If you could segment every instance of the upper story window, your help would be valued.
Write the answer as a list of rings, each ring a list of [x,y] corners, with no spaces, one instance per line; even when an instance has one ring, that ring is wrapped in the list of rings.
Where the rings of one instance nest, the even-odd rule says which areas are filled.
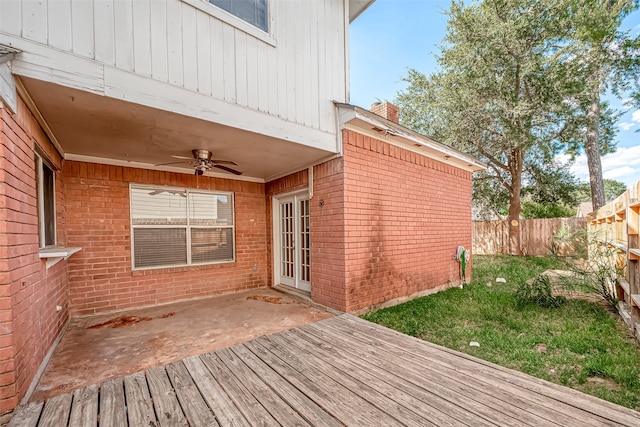
[[[266,32],[268,32],[268,0],[209,0],[210,3],[224,10],[245,21]]]
[[[43,248],[55,246],[56,242],[56,221],[55,198],[55,175],[54,171],[40,155],[35,154],[35,164],[37,183],[37,201],[38,213],[39,235],[39,247]]]

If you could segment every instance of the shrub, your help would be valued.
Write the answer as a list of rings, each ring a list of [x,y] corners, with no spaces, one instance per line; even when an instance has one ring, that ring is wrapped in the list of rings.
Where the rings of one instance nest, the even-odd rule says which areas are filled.
[[[529,305],[537,305],[546,308],[556,308],[561,306],[566,300],[566,298],[562,296],[554,296],[552,292],[552,283],[548,276],[544,274],[540,274],[532,280],[519,285],[515,293],[516,303],[519,309]]]

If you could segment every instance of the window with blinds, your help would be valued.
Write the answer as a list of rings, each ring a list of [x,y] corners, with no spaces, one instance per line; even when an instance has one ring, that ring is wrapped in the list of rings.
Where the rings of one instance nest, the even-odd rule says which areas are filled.
[[[130,189],[131,201],[131,219],[133,262],[133,269],[142,269],[214,263],[231,262],[235,261],[234,220],[234,210],[233,193],[204,191],[178,188],[132,185]]]
[[[268,7],[267,0],[207,0],[212,4],[228,12],[262,30],[268,33]]]

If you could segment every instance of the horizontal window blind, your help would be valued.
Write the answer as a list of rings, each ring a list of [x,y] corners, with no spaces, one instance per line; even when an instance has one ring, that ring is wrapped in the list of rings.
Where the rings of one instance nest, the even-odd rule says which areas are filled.
[[[133,258],[133,269],[139,269],[234,261],[235,254],[234,229],[234,206],[232,193],[226,193],[173,188],[141,186],[131,185],[131,215]]]
[[[268,9],[267,0],[209,0],[210,3],[228,12],[266,32],[268,31]]]

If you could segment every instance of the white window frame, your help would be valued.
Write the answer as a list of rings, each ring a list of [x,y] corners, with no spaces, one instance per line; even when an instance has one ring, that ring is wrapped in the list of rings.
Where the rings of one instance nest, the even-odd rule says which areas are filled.
[[[235,196],[233,192],[195,189],[180,187],[161,186],[130,183],[129,188],[130,210],[129,217],[130,221],[131,253],[131,265],[133,271],[184,267],[219,264],[227,264],[236,262],[236,215]],[[197,225],[191,226],[190,221],[191,220],[187,203],[186,225],[134,225],[131,209],[133,198],[132,188],[157,191],[184,191],[189,201],[189,193],[193,193],[228,196],[232,204],[232,213],[233,220],[232,225],[207,226]],[[135,251],[134,228],[184,228],[186,231],[186,240],[187,264],[156,265],[152,266],[140,267],[135,267]],[[191,229],[232,229],[232,259],[219,261],[192,262],[191,233]]]
[[[271,12],[271,6],[272,0],[267,0],[267,13],[268,31],[266,32],[259,28],[221,8],[212,4],[207,0],[180,0],[230,25],[245,33],[273,46],[276,46],[276,40],[273,36],[273,28],[274,24]]]
[[[38,217],[38,227],[39,249],[52,248],[57,246],[57,232],[56,203],[55,168],[50,165],[45,159],[44,157],[37,152],[34,152],[35,157],[37,205]],[[45,167],[52,172],[52,184],[51,192],[53,199],[53,209],[51,221],[53,222],[53,242],[48,244],[46,242],[46,227],[47,221],[45,209],[44,190],[44,169]]]

